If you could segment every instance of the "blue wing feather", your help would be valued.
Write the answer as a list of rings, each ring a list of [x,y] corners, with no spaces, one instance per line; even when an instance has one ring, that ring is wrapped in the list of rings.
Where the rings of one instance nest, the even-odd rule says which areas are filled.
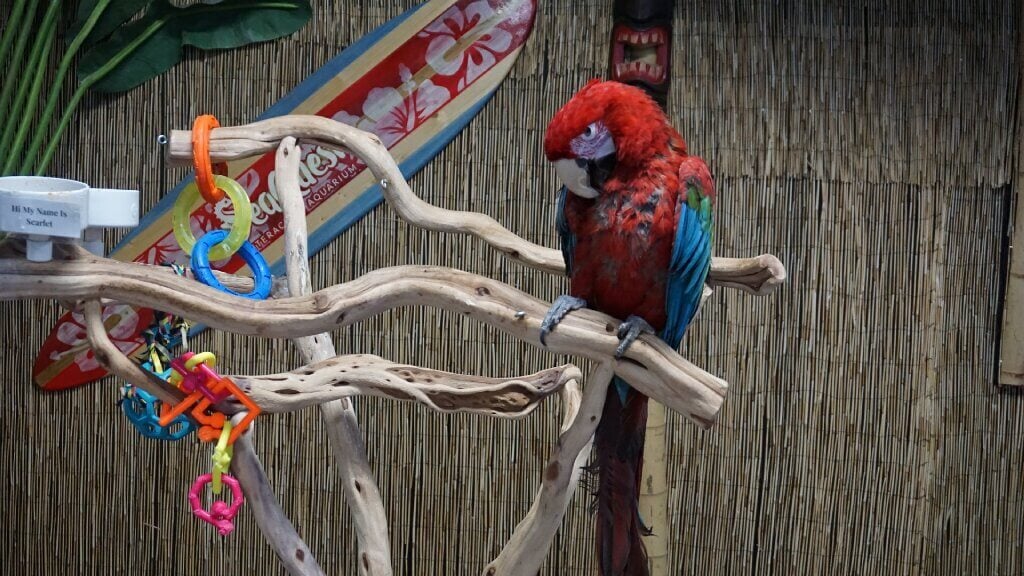
[[[702,201],[702,209],[698,211],[689,206],[684,192],[680,201],[679,213],[670,265],[669,277],[666,292],[666,302],[667,322],[660,336],[675,349],[679,344],[685,331],[696,312],[700,302],[711,259],[711,236],[712,224],[709,206]]]
[[[709,209],[694,210],[685,202],[685,192],[681,201],[670,266],[666,297],[667,322],[661,334],[662,339],[674,347],[678,346],[687,327],[695,314],[700,302],[711,259],[711,214]],[[570,228],[565,212],[565,206],[568,190],[563,186],[557,195],[556,216],[556,227],[560,240],[560,245],[566,267],[567,275],[571,276],[573,271],[573,257],[576,245],[576,237]]]
[[[573,255],[575,251],[576,241],[576,237],[570,228],[565,212],[565,204],[568,193],[568,190],[564,185],[558,193],[557,197],[556,214],[556,229],[559,235],[561,249],[565,263],[567,277],[573,274]]]

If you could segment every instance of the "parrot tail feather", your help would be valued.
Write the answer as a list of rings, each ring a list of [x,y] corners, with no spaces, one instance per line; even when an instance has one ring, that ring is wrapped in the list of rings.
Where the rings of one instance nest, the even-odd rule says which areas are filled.
[[[632,389],[623,396],[618,389],[625,387],[625,383],[616,378],[613,386],[609,387],[602,417],[595,435],[596,463],[598,482],[596,498],[597,538],[596,548],[600,576],[649,576],[648,563],[642,536],[650,532],[643,524],[639,514],[638,501],[642,472],[642,462],[647,414],[647,397]]]

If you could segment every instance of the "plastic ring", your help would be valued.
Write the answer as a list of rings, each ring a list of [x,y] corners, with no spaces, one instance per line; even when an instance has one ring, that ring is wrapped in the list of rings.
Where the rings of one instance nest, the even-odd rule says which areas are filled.
[[[211,287],[233,295],[256,300],[263,300],[269,296],[271,288],[271,276],[268,265],[265,259],[250,242],[245,241],[237,252],[252,272],[255,285],[251,293],[244,294],[236,292],[222,285],[213,274],[210,265],[210,259],[207,253],[212,245],[227,237],[227,233],[222,230],[216,230],[208,233],[199,240],[194,246],[191,257],[191,269],[196,279]]]
[[[240,184],[230,178],[218,175],[214,179],[220,187],[225,190],[234,208],[234,217],[230,234],[226,235],[225,241],[209,251],[209,258],[214,261],[221,260],[234,254],[247,239],[251,230],[252,209],[248,196]],[[199,196],[198,187],[193,183],[183,189],[175,202],[172,212],[172,220],[174,235],[184,253],[192,253],[196,240],[191,228],[190,212]]]
[[[206,201],[212,204],[222,200],[225,192],[215,181],[214,174],[226,174],[226,163],[218,163],[215,167],[212,163],[209,150],[211,129],[221,127],[215,116],[209,115],[202,115],[197,117],[193,125],[192,135],[193,155],[193,164],[195,171],[195,179],[202,195]]]

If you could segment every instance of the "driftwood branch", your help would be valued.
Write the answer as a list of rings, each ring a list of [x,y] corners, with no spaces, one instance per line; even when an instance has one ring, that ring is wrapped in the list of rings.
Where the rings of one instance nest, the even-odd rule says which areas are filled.
[[[606,395],[614,370],[610,363],[602,363],[589,379],[581,401],[575,388],[567,386],[562,396],[564,419],[559,439],[544,471],[541,487],[529,512],[517,526],[512,537],[495,560],[484,569],[483,576],[532,576],[538,573],[574,493],[589,454],[593,437],[600,420]]]
[[[550,304],[497,281],[458,270],[439,267],[405,266],[376,270],[350,282],[326,288],[308,296],[258,302],[232,296],[187,279],[175,278],[173,282],[151,275],[153,267],[92,257],[37,263],[22,260],[0,259],[0,299],[73,299],[108,298],[136,305],[164,310],[224,331],[269,337],[290,338],[321,333],[338,326],[345,326],[399,306],[426,305],[461,313],[539,346],[539,326]],[[657,337],[643,336],[630,348],[623,359],[615,363],[615,372],[645,394],[707,428],[715,423],[727,389],[727,383],[688,362]],[[597,311],[583,310],[570,314],[547,338],[548,348],[554,352],[579,355],[602,362],[613,357],[618,341],[614,330],[619,321]]]
[[[323,117],[304,115],[292,115],[269,119],[242,126],[216,128],[211,132],[210,153],[214,161],[228,161],[264,153],[276,148],[282,139],[290,136],[349,151],[361,159],[381,183],[385,199],[400,217],[411,224],[434,231],[471,234],[520,263],[553,273],[564,274],[564,263],[560,251],[532,243],[518,236],[487,215],[471,212],[447,210],[427,203],[414,194],[388,151],[376,136]],[[752,258],[713,258],[708,283],[713,286],[735,288],[757,295],[769,294],[786,280],[785,268],[774,255],[765,254]],[[191,131],[173,130],[170,137],[168,155],[171,162],[186,163],[192,159]]]
[[[358,395],[366,395],[405,401],[414,401],[439,412],[467,412],[499,417],[518,418],[531,413],[542,400],[580,378],[581,374],[576,366],[564,365],[517,378],[494,378],[457,374],[410,365],[397,364],[373,355],[348,355],[333,358],[284,373],[259,376],[236,375],[231,378],[266,412],[290,412],[313,405]]]
[[[390,544],[386,514],[376,481],[368,461],[354,407],[348,398],[341,397],[333,400],[320,402],[321,417],[335,455],[346,498],[354,522],[359,552],[357,571],[362,576],[389,576],[393,573],[390,554]],[[295,296],[307,296],[311,291],[311,279],[308,255],[308,238],[305,206],[299,183],[299,164],[302,156],[294,138],[287,137],[282,140],[275,158],[275,175],[277,188],[284,215],[285,260],[288,277],[288,291]],[[337,352],[328,333],[293,339],[305,365],[334,358]]]
[[[257,423],[253,422],[235,442],[230,472],[238,479],[261,532],[270,544],[286,569],[294,576],[319,576],[324,574],[313,555],[279,505],[261,462],[252,445],[251,435]],[[246,413],[235,414],[233,421],[236,425]]]

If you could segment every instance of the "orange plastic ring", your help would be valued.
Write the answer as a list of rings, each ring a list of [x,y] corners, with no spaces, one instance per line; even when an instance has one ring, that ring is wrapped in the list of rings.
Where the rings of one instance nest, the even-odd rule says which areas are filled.
[[[216,118],[211,115],[201,115],[195,119],[192,132],[193,162],[197,186],[204,199],[209,203],[216,203],[224,198],[224,192],[217,187],[214,182],[213,174],[226,175],[226,163],[220,163],[212,165],[209,149],[211,130],[220,126]]]

